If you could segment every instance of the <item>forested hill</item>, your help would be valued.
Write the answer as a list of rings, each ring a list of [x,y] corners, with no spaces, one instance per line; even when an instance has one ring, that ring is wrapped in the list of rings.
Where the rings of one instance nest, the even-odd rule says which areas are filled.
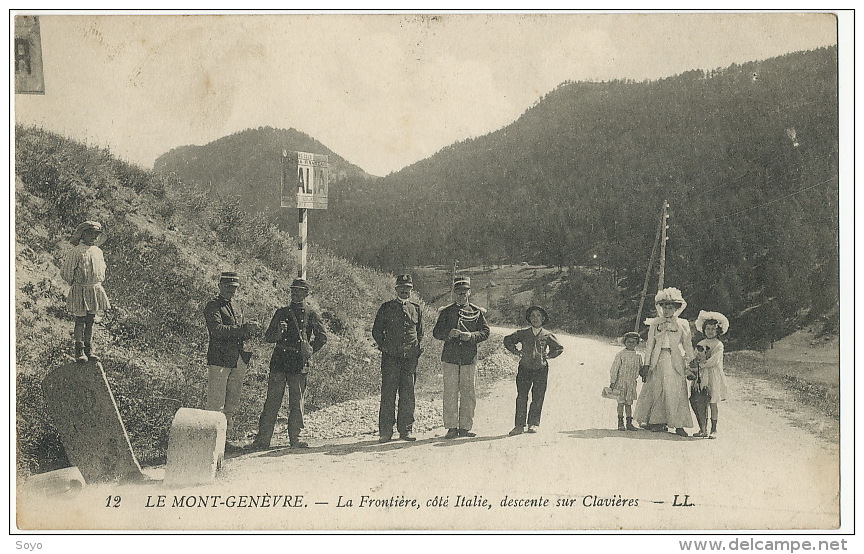
[[[375,182],[356,195],[348,190],[327,214],[329,228],[315,239],[360,262],[390,268],[459,260],[461,265],[520,260],[565,266],[597,264],[619,278],[623,304],[620,315],[635,317],[634,298],[641,288],[664,198],[671,208],[665,284],[680,287],[693,305],[726,311],[754,332],[775,335],[801,318],[834,309],[838,296],[838,109],[836,48],[826,48],[705,72],[696,70],[658,81],[572,82],[560,85],[509,126],[487,135],[449,146],[433,156]],[[590,288],[578,287],[574,290],[590,295]]]
[[[329,155],[331,181],[336,187],[346,179],[363,181],[372,177],[356,166],[348,162],[315,139],[295,129],[277,129],[268,126],[245,130],[216,140],[203,146],[183,146],[175,148],[156,159],[153,171],[163,174],[173,174],[182,181],[203,186],[215,195],[237,197],[245,210],[252,213],[262,211],[276,213],[280,204],[279,182],[282,149]]]
[[[363,264],[398,271],[417,265],[458,262],[461,267],[493,262],[528,262],[570,267],[590,265],[610,274],[597,279],[612,285],[612,291],[598,292],[600,282],[569,283],[568,297],[559,299],[568,310],[584,309],[579,319],[633,319],[664,199],[671,205],[665,284],[680,287],[693,306],[725,311],[742,332],[753,332],[753,338],[781,335],[806,319],[835,309],[838,299],[838,131],[837,48],[830,47],[708,71],[696,70],[657,81],[569,82],[561,84],[505,128],[446,147],[434,155],[379,180],[348,171],[331,187],[329,208],[310,217],[310,240]],[[199,149],[210,153],[183,162],[199,182],[270,182],[259,173],[265,164],[251,162],[248,148],[214,148],[218,141]],[[291,143],[272,131],[273,145],[266,145],[261,131],[247,131],[236,136],[260,139],[256,153],[286,147],[328,154],[311,143]],[[587,298],[608,297],[621,302],[603,302],[609,311],[588,310]],[[168,168],[168,154],[157,162],[157,170]],[[269,196],[253,199],[257,206],[269,204]]]

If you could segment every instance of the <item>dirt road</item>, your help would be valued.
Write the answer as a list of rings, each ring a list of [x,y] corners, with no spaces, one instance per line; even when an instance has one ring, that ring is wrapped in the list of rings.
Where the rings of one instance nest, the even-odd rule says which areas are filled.
[[[132,486],[89,486],[77,494],[47,498],[19,495],[19,525],[24,528],[137,529],[458,529],[830,529],[839,525],[839,448],[791,424],[782,414],[736,395],[744,381],[730,375],[730,400],[722,403],[718,439],[679,438],[673,434],[616,431],[615,402],[600,397],[612,358],[620,347],[592,339],[560,335],[566,353],[551,362],[549,386],[539,434],[508,437],[513,421],[515,384],[504,380],[477,404],[474,438],[443,440],[444,429],[420,435],[418,442],[378,444],[373,438],[314,446],[307,450],[278,449],[227,459],[217,485],[179,490],[156,484]]]

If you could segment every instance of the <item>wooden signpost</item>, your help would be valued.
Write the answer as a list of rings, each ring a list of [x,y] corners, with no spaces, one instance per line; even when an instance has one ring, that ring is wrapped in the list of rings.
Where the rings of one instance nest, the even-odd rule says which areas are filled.
[[[329,178],[329,156],[310,153],[282,150],[281,202],[281,207],[286,208],[296,207],[298,211],[298,268],[297,277],[306,279],[307,256],[308,209],[327,209]]]
[[[15,80],[15,94],[45,94],[45,89],[39,18],[35,16],[15,15],[14,55],[13,60]]]

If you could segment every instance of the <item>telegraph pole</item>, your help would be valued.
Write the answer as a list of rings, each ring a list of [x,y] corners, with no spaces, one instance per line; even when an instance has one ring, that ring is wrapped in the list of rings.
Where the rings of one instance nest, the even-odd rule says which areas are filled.
[[[306,279],[307,257],[308,250],[307,245],[308,227],[307,208],[298,208],[299,219],[298,220],[298,258],[297,277],[299,278]]]
[[[669,216],[668,211],[668,202],[664,200],[660,216],[660,220],[657,231],[651,254],[647,268],[636,319],[634,327],[634,331],[638,333],[640,327],[644,303],[646,297],[651,274],[656,258],[658,244],[661,244],[661,265],[658,291],[662,290],[664,277],[665,265],[665,252],[666,230],[668,226],[667,220]]]
[[[659,276],[658,283],[658,292],[664,288],[665,266],[666,244],[668,238],[667,234],[669,214],[669,202],[664,200],[663,209],[663,217],[661,225],[660,254]]]
[[[458,260],[454,259],[450,282],[449,287],[450,285],[450,295],[451,303],[455,302],[455,298],[453,288],[453,284],[455,280],[457,269]]]

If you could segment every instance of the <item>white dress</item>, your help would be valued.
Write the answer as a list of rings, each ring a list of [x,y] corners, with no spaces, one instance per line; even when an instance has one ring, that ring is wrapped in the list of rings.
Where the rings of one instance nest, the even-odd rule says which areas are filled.
[[[689,382],[686,378],[688,361],[694,357],[688,321],[675,317],[667,319],[657,317],[650,321],[645,357],[651,367],[638,398],[633,417],[641,423],[654,424],[665,424],[671,427],[679,428],[694,427],[689,402]]]
[[[96,314],[110,308],[110,303],[101,283],[105,279],[106,267],[102,251],[98,246],[81,243],[68,251],[61,267],[61,277],[71,285],[67,298],[67,311],[74,316],[84,316],[89,313]]]
[[[724,347],[722,342],[716,339],[704,339],[699,341],[698,345],[708,348],[707,353],[709,357],[706,361],[700,362],[700,368],[701,378],[703,386],[707,387],[711,403],[715,403],[726,399],[728,392],[726,378],[723,367],[723,363]]]
[[[625,349],[617,353],[610,370],[610,382],[613,389],[621,390],[623,394],[622,400],[624,404],[630,404],[637,399],[637,382],[639,370],[643,364],[643,359],[639,352]]]

